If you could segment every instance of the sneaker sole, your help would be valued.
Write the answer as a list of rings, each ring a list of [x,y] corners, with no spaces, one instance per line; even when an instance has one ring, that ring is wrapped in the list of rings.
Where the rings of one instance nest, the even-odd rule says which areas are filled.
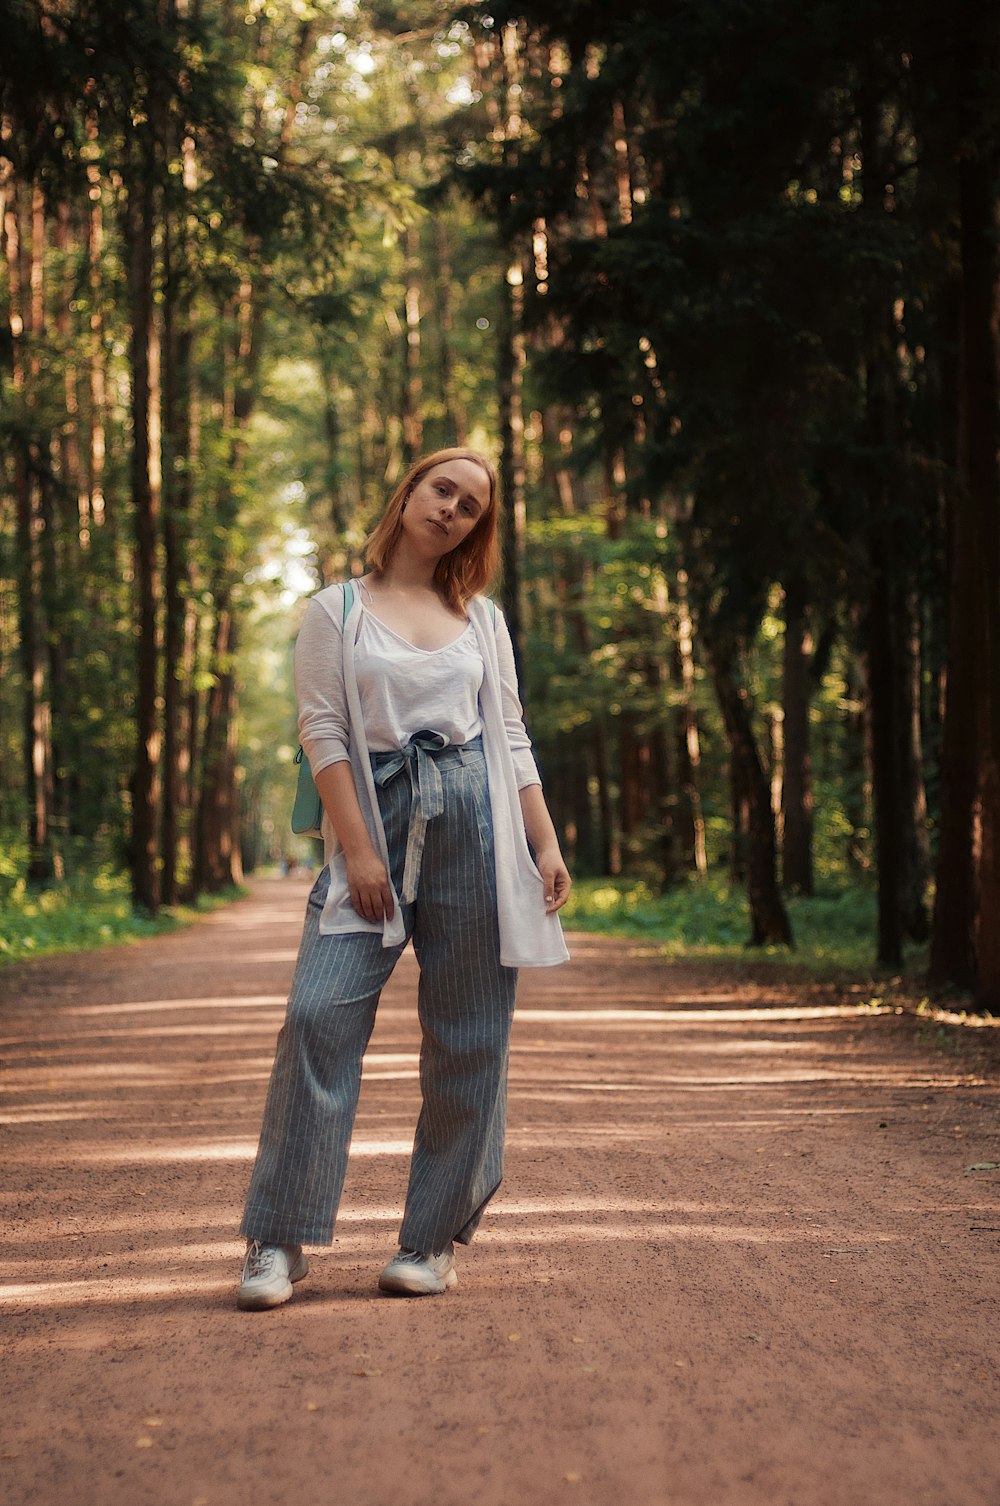
[[[290,1272],[288,1282],[282,1288],[244,1292],[241,1288],[237,1296],[237,1309],[244,1311],[256,1311],[267,1310],[286,1303],[293,1294],[293,1283],[298,1282],[306,1276],[309,1268],[307,1258],[301,1254]]]
[[[418,1296],[442,1294],[456,1286],[458,1281],[456,1272],[453,1267],[440,1282],[430,1285],[403,1274],[391,1275],[383,1272],[378,1281],[379,1289],[391,1295],[410,1296]]]

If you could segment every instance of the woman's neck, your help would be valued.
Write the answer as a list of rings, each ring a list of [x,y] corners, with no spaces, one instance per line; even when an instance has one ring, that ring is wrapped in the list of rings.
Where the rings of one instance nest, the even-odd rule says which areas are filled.
[[[434,579],[438,559],[427,560],[416,557],[398,547],[386,567],[374,577],[380,587],[411,594],[427,592],[439,595]]]

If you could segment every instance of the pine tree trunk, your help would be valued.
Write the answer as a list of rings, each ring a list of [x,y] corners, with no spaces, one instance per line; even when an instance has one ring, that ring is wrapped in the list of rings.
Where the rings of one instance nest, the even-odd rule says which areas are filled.
[[[404,462],[408,466],[419,456],[423,448],[420,290],[420,240],[418,227],[410,224],[405,232],[404,287],[404,378],[403,383],[404,401],[402,423]]]
[[[921,706],[922,657],[920,628],[916,594],[911,589],[898,604],[902,672],[898,680],[899,703],[897,723],[901,743],[900,758],[902,773],[903,845],[901,908],[904,931],[909,940],[926,943],[930,933],[926,898],[931,874],[931,864],[926,795],[923,773],[923,744]]]
[[[501,293],[501,317],[497,337],[500,447],[499,475],[503,505],[501,524],[502,602],[513,645],[519,680],[523,678],[523,645],[522,580],[526,522],[523,404],[522,396],[525,353],[521,325],[522,264],[519,255],[513,255]]]
[[[439,326],[439,368],[440,388],[446,434],[444,442],[446,446],[454,445],[463,446],[467,443],[467,415],[455,374],[453,278],[450,247],[446,223],[443,215],[439,215],[435,223],[435,271]]]
[[[88,200],[87,223],[87,269],[89,300],[89,335],[87,355],[90,417],[87,474],[88,499],[87,503],[88,527],[91,531],[101,528],[106,521],[105,472],[107,388],[104,345],[104,312],[103,261],[104,245],[102,183],[98,162],[90,159],[87,164]],[[87,123],[88,142],[92,147],[98,140],[97,116],[88,112]]]
[[[8,277],[8,337],[10,353],[11,391],[22,431],[13,449],[13,486],[17,540],[16,563],[18,637],[23,686],[22,717],[22,749],[28,844],[27,880],[34,884],[49,883],[56,875],[52,828],[53,794],[51,715],[45,653],[46,628],[42,616],[41,560],[38,535],[42,525],[34,428],[39,356],[32,346],[37,305],[31,290],[39,285],[42,269],[42,246],[36,242],[34,214],[31,246],[25,245],[21,213],[25,192],[9,168],[5,179],[3,238]]]
[[[781,811],[782,821],[782,883],[785,892],[811,896],[814,891],[812,848],[813,803],[810,750],[808,644],[804,600],[799,586],[789,583],[785,591],[785,627],[783,657],[783,773]]]
[[[333,532],[339,539],[345,534],[350,513],[343,498],[343,484],[341,479],[343,434],[339,407],[334,349],[334,333],[330,326],[324,323],[316,330],[316,337],[323,394],[323,419],[326,442],[325,487],[330,509],[330,524]]]
[[[871,804],[871,754],[870,721],[867,711],[869,700],[866,684],[866,669],[862,657],[855,653],[851,644],[845,676],[846,680],[845,710],[843,720],[844,808],[850,830],[846,846],[846,856],[849,869],[857,874],[867,874],[871,867],[867,846]]]
[[[777,880],[777,860],[774,822],[768,781],[753,732],[750,708],[746,693],[736,677],[734,652],[703,633],[713,680],[725,728],[737,785],[747,809],[746,880],[751,920],[750,946],[774,944],[793,946],[791,927]]]
[[[152,150],[147,146],[134,162],[127,190],[127,232],[131,253],[130,273],[132,390],[131,394],[132,434],[131,476],[135,537],[134,561],[137,620],[136,757],[132,782],[132,833],[131,856],[133,902],[153,915],[159,908],[157,809],[158,804],[159,736],[156,704],[158,685],[157,616],[159,588],[157,545],[159,458],[155,451],[154,384],[154,203]]]
[[[986,139],[958,155],[958,173],[961,225],[958,490],[952,501],[947,692],[942,744],[939,837],[930,972],[933,982],[975,988],[978,1007],[1000,1011],[1000,712],[1000,611],[997,582],[1000,577],[1000,492],[997,469],[998,348],[997,313],[998,285],[996,176],[998,151],[995,127]],[[961,46],[958,86],[965,140],[974,140],[986,109],[1000,50],[997,15],[988,9],[981,12]],[[980,804],[980,857],[976,874],[973,829],[978,793]]]
[[[694,698],[695,675],[694,654],[694,629],[688,598],[688,578],[686,570],[679,570],[676,581],[678,612],[676,654],[673,675],[682,692],[677,709],[675,738],[678,751],[678,774],[679,786],[684,796],[680,826],[681,849],[685,866],[703,876],[707,875],[707,851],[704,816],[702,811],[700,781],[701,752],[697,715]]]
[[[180,898],[179,862],[183,811],[184,709],[184,654],[189,568],[188,561],[192,466],[191,441],[191,363],[193,340],[191,301],[185,285],[189,266],[177,233],[178,217],[166,214],[163,232],[164,289],[163,301],[163,429],[165,440],[163,511],[163,594],[164,598],[162,806],[161,845],[162,856],[161,899],[166,905],[176,904]]]
[[[904,670],[897,651],[897,623],[892,609],[895,595],[892,589],[891,546],[884,523],[876,522],[871,530],[869,564],[871,582],[866,617],[866,648],[872,743],[872,775],[878,883],[878,962],[884,966],[899,967],[902,961],[902,923],[903,831],[902,771],[900,759],[900,731],[896,713],[898,701],[896,677]]]
[[[655,847],[662,889],[670,888],[677,880],[680,864],[679,838],[677,819],[680,805],[675,752],[668,720],[664,714],[656,723],[648,739],[649,759],[648,771],[650,808],[654,815],[656,826]],[[646,682],[659,701],[664,701],[668,677],[664,662],[650,654],[646,662]]]
[[[212,657],[216,670],[213,687],[209,695],[203,743],[195,855],[195,878],[198,892],[217,892],[242,878],[236,779],[236,687],[234,667],[237,648],[236,624],[231,609],[229,593],[218,594]]]

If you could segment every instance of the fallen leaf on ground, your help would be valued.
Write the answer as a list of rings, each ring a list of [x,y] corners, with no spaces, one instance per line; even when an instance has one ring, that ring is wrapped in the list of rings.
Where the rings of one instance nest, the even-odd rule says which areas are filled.
[[[581,1473],[573,1471],[564,1474],[564,1480],[568,1483],[578,1483],[582,1482],[583,1477]]]
[[[355,1370],[354,1375],[361,1377],[373,1377],[380,1376],[383,1371],[379,1368],[366,1368]]]
[[[965,1168],[969,1172],[996,1170],[1000,1170],[1000,1162],[981,1162],[979,1163],[973,1163]]]
[[[571,1338],[571,1342],[578,1345],[582,1345],[586,1342],[584,1338],[578,1336],[574,1336]]]
[[[508,1342],[514,1343],[519,1342],[521,1338],[521,1334],[518,1332],[512,1332],[507,1335]]]
[[[148,1417],[143,1419],[144,1425],[150,1428],[157,1428],[162,1426],[162,1419],[155,1417]]]
[[[305,1409],[311,1412],[319,1411],[321,1405],[313,1401],[310,1401],[305,1404]]]
[[[139,1449],[151,1448],[153,1445],[153,1439],[147,1436],[141,1436],[135,1440],[135,1447]]]

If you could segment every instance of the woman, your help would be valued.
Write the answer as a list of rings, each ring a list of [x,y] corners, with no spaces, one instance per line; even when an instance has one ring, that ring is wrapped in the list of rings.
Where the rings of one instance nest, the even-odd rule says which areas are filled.
[[[398,1252],[381,1273],[380,1289],[404,1295],[438,1294],[456,1285],[453,1244],[469,1242],[502,1176],[509,1032],[519,967],[557,964],[568,957],[558,917],[571,883],[541,790],[519,704],[510,638],[501,613],[481,594],[497,563],[497,480],[490,463],[471,450],[449,448],[424,457],[406,475],[367,544],[368,575],[322,591],[309,603],[296,646],[295,675],[301,739],[322,801],[326,864],[311,893],[285,1022],[279,1040],[243,1223],[248,1245],[237,1305],[254,1310],[282,1304],[308,1268],[302,1244],[331,1243],[366,1051],[381,990],[410,937],[420,966],[421,1104]]]

